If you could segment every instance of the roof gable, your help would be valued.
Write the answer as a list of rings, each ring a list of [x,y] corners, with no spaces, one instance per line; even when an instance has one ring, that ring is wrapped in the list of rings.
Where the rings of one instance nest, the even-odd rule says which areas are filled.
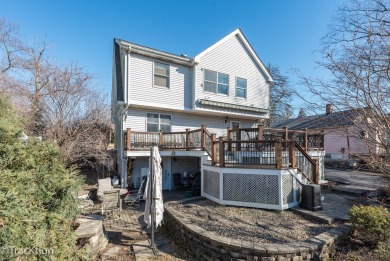
[[[242,42],[244,46],[253,59],[257,65],[259,67],[266,77],[268,82],[272,82],[273,81],[272,77],[256,53],[253,49],[240,29],[237,29],[231,33],[223,38],[194,57],[195,62],[199,63],[202,57],[214,50],[226,42],[233,37],[238,37]]]

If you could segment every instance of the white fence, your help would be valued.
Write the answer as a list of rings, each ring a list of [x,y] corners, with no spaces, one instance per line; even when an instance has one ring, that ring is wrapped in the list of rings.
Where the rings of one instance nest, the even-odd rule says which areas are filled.
[[[273,169],[259,169],[237,168],[225,168],[203,165],[202,176],[202,196],[207,198],[220,204],[269,209],[282,210],[297,206],[299,204],[301,192],[301,186],[297,180],[302,181],[302,177],[293,169],[285,169],[281,170]]]

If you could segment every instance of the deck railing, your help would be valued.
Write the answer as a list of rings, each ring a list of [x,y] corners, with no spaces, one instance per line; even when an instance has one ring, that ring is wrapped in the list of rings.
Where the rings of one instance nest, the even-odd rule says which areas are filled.
[[[135,132],[128,128],[124,136],[125,150],[145,150],[149,149],[151,145],[156,144],[163,150],[203,150],[208,154],[211,164],[223,167],[247,165],[280,169],[289,167],[292,168],[298,168],[311,182],[318,183],[318,162],[310,157],[307,152],[309,149],[319,149],[323,148],[323,132],[295,131],[290,131],[286,128],[280,129],[263,128],[261,125],[257,128],[228,128],[226,139],[223,137],[216,138],[216,134],[211,134],[203,124],[201,129],[192,130],[188,129],[182,132]]]
[[[320,130],[290,130],[286,127],[281,129],[269,128],[264,128],[263,126],[259,126],[256,128],[227,128],[227,139],[230,140],[293,140],[297,141],[300,146],[306,150],[310,150],[321,149],[324,147],[324,132]]]

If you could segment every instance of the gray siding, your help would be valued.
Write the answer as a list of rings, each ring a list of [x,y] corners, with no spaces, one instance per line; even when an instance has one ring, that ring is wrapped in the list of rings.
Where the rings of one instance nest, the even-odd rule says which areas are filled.
[[[180,110],[191,109],[191,100],[192,96],[191,92],[192,80],[192,69],[193,68],[157,60],[132,53],[130,53],[130,62],[129,85],[130,83],[129,99],[131,104],[138,104],[143,106],[147,106],[161,108],[168,108]],[[157,61],[171,65],[170,66],[170,88],[158,87],[153,87],[153,61]]]
[[[135,109],[133,108],[128,111],[128,115],[126,120],[124,124],[124,129],[130,128],[134,131],[146,131],[146,115],[148,112],[155,113],[167,114],[171,115],[172,119],[171,126],[172,124],[172,131],[183,131],[187,128],[194,129],[199,129],[202,125],[206,125],[208,130],[212,133],[216,133],[218,136],[222,135],[226,135],[226,128],[230,126],[230,121],[236,121],[240,122],[241,126],[245,128],[251,127],[255,124],[255,120],[246,120],[237,118],[233,118],[229,117],[229,121],[225,124],[225,117],[219,116],[206,115],[202,115],[191,113],[179,112],[175,112],[160,110],[149,110]]]
[[[141,168],[148,168],[149,166],[149,157],[137,157],[135,161],[134,162],[133,172],[132,174],[131,181],[135,186],[139,186],[140,182]]]
[[[258,108],[269,109],[269,85],[267,82],[265,77],[239,38],[236,35],[215,49],[203,56],[197,68],[196,73],[195,99],[205,99],[207,96],[210,100],[247,106],[253,106]],[[216,71],[229,75],[229,95],[227,96],[203,91],[204,69]],[[236,77],[244,78],[247,79],[247,99],[235,98]]]

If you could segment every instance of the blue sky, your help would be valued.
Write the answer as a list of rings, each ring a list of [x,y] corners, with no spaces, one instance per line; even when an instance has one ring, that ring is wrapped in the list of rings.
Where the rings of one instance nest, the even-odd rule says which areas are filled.
[[[299,0],[293,1],[271,0],[267,1],[253,0],[234,1],[194,0],[153,1],[149,0],[133,1],[76,1],[72,0],[62,1],[50,1],[36,0],[32,1],[0,0],[0,15],[9,21],[18,25],[23,37],[28,40],[43,38],[54,42],[52,53],[59,63],[76,62],[96,77],[96,88],[109,94],[111,87],[112,45],[114,37],[161,50],[177,54],[186,54],[191,58],[237,28],[241,28],[254,49],[264,63],[279,66],[283,74],[289,77],[293,87],[299,89],[298,79],[293,72],[295,68],[301,70],[305,75],[324,77],[313,61],[321,57],[315,51],[320,49],[320,40],[324,35],[337,7],[341,2],[337,0]],[[295,101],[294,105],[299,108],[299,102]]]

